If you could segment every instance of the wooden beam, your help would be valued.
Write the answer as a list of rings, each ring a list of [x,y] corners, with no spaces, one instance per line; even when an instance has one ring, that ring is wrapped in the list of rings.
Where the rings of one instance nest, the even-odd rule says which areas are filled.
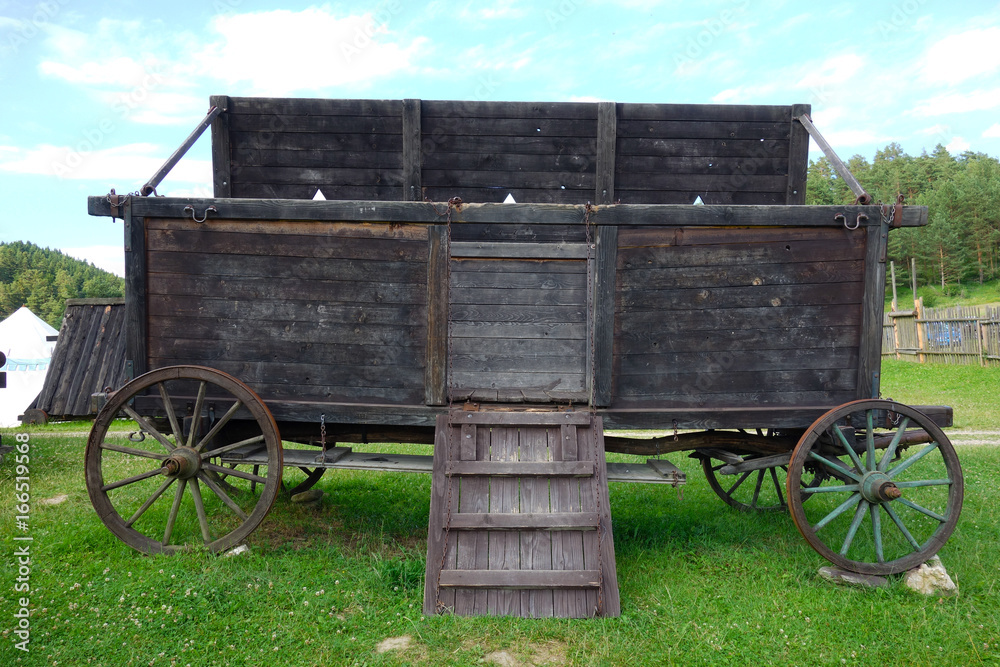
[[[401,200],[421,202],[423,198],[421,186],[421,99],[403,99],[402,104],[402,160],[403,186]]]
[[[558,513],[479,513],[463,512],[452,514],[449,526],[454,530],[526,530],[530,529],[549,530],[596,530],[599,522],[598,512]]]
[[[591,414],[585,411],[559,412],[544,411],[540,412],[467,412],[456,410],[451,413],[450,420],[452,424],[481,424],[501,426],[558,426],[563,424],[590,425]]]
[[[864,282],[865,289],[862,306],[861,343],[859,350],[859,362],[857,386],[857,399],[874,398],[879,397],[881,357],[883,331],[887,246],[889,226],[883,221],[879,226],[869,226],[866,231],[865,277]]]
[[[601,205],[612,204],[615,200],[615,164],[617,133],[617,105],[613,102],[599,102],[597,106],[598,122],[596,177],[595,195],[594,202]]]
[[[444,473],[449,476],[462,476],[483,475],[513,477],[534,477],[538,476],[559,477],[586,477],[594,474],[595,461],[526,461],[522,460],[514,462],[492,461],[459,461],[449,462]]]
[[[144,217],[185,218],[184,207],[190,206],[199,211],[214,205],[219,212],[211,215],[212,220],[243,220],[352,221],[390,224],[404,222],[439,224],[448,211],[445,202],[341,201],[318,201],[287,199],[233,199],[150,197],[133,199],[133,214]],[[869,218],[860,227],[878,226],[881,212],[879,206],[855,206],[719,205],[693,206],[685,204],[621,204],[593,207],[589,220],[596,225],[665,226],[843,226],[841,215],[854,222],[861,213]],[[452,221],[458,223],[530,223],[534,225],[582,225],[586,217],[586,206],[567,204],[521,204],[481,203],[463,205],[452,211]],[[927,224],[927,206],[905,206],[903,210],[903,227],[920,226]],[[110,217],[111,213],[105,196],[88,197],[88,211],[91,215]]]
[[[613,368],[616,284],[617,278],[616,264],[617,260],[618,230],[616,226],[599,225],[597,229],[593,293],[593,349],[592,353],[593,371],[592,380],[595,386],[591,389],[595,406],[604,407],[611,405],[613,386]]]
[[[147,369],[147,275],[145,229],[144,218],[136,216],[133,211],[134,197],[129,197],[124,204],[125,257],[126,357],[126,377],[131,379],[145,373]]]
[[[447,226],[438,224],[428,228],[427,307],[427,333],[425,379],[425,400],[428,405],[444,405],[447,401],[447,376],[449,291],[448,278],[449,254],[449,242]]]
[[[232,175],[231,171],[232,163],[229,115],[230,97],[222,95],[210,96],[210,104],[224,111],[212,121],[211,129],[213,174],[214,196],[218,198],[232,197]]]
[[[440,577],[440,586],[451,588],[457,587],[474,588],[558,589],[563,588],[599,588],[601,578],[598,570],[442,570]]]
[[[805,104],[797,104],[792,106],[792,119],[790,123],[789,146],[788,181],[786,196],[786,203],[790,205],[805,205],[806,186],[808,163],[809,135],[803,124],[794,119],[803,115],[809,115],[811,111],[811,105]]]

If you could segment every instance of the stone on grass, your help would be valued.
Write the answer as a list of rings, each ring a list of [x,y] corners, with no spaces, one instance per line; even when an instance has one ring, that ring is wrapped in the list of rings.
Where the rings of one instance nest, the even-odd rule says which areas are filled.
[[[819,569],[819,575],[824,579],[833,583],[872,588],[881,588],[889,585],[888,579],[884,577],[873,575],[867,575],[849,571],[834,567],[824,566]]]
[[[230,557],[239,555],[245,553],[249,553],[249,548],[246,544],[241,544],[234,548],[224,554],[224,557]]]
[[[412,640],[411,636],[405,635],[404,636],[388,638],[378,644],[376,651],[379,653],[385,653],[391,651],[395,651],[404,650],[410,647]]]
[[[38,504],[49,506],[59,505],[68,500],[68,494],[61,494],[53,497],[40,500]]]
[[[291,498],[291,502],[299,504],[317,504],[322,499],[324,492],[319,489],[311,489],[309,490],[295,494]]]
[[[945,569],[938,556],[934,556],[925,563],[907,572],[904,581],[907,587],[925,595],[931,595],[952,596],[958,593],[957,587]]]

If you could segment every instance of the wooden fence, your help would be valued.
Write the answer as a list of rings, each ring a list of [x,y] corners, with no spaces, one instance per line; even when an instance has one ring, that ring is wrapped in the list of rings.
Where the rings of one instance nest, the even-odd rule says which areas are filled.
[[[975,364],[986,366],[1000,366],[1000,308],[978,307],[957,307],[934,309],[925,309],[920,299],[913,310],[888,312],[884,317],[882,355],[920,363]]]

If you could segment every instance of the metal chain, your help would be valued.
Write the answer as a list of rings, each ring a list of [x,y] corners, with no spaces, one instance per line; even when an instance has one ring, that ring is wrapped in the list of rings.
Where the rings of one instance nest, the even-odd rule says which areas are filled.
[[[323,461],[326,462],[326,455],[327,451],[326,444],[326,432],[325,413],[321,414],[320,423],[320,442],[322,450],[323,457]]]

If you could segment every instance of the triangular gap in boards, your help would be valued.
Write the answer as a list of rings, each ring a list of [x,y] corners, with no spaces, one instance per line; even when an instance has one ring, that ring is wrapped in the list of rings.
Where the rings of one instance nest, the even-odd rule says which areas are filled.
[[[503,203],[516,203],[516,202],[511,193],[508,193],[506,198],[504,199]]]
[[[317,191],[312,199],[315,200],[326,200],[326,198],[322,192],[318,187]]]

